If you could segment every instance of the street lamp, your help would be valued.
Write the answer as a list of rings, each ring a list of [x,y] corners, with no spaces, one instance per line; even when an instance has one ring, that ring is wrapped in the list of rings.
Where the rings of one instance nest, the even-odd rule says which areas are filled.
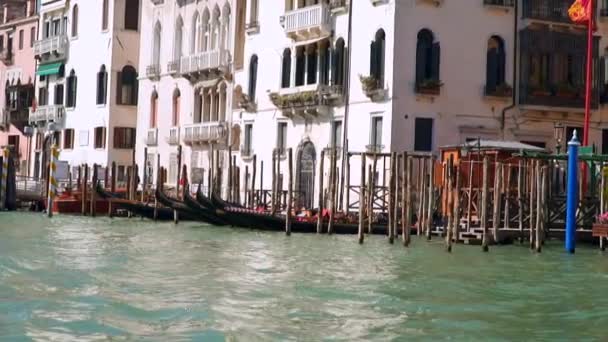
[[[554,125],[554,137],[556,141],[556,151],[558,155],[560,154],[561,150],[561,146],[563,141],[564,131],[564,125],[560,122],[556,122]]]

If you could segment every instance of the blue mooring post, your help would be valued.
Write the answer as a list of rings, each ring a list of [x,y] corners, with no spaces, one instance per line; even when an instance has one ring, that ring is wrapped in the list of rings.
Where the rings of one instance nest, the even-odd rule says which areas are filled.
[[[577,133],[575,129],[571,141],[568,142],[568,153],[567,188],[566,226],[565,248],[568,253],[575,253],[576,235],[576,214],[578,203],[578,151],[580,144],[577,137]]]

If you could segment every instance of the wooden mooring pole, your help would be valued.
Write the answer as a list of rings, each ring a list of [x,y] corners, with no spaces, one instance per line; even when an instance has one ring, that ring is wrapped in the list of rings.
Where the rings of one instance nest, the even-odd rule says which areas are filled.
[[[317,233],[319,234],[323,232],[323,219],[324,197],[324,166],[325,152],[323,149],[320,154],[319,177],[319,187],[318,202],[317,225]]]
[[[293,178],[293,173],[292,148],[289,148],[287,152],[288,154],[288,178],[287,201],[286,206],[287,204],[286,211],[286,234],[287,236],[291,235],[291,230],[292,200]]]
[[[489,160],[487,156],[484,156],[483,162],[483,166],[482,175],[483,175],[481,208],[481,225],[483,230],[482,243],[482,249],[485,253],[489,251],[489,233],[487,221],[488,192],[488,181],[489,176],[488,172]]]
[[[97,164],[93,164],[92,175],[90,203],[90,216],[92,217],[96,217],[96,189],[98,181],[98,169]]]
[[[434,172],[435,162],[434,157],[431,156],[429,159],[429,171],[428,194],[428,203],[426,223],[426,228],[427,240],[431,240],[432,234],[433,213],[434,199]]]
[[[255,185],[257,169],[257,155],[253,154],[252,167],[251,185],[250,202],[250,207],[254,209],[257,205],[257,203],[255,203]]]
[[[404,180],[404,184],[403,188],[405,192],[403,198],[404,206],[403,204],[404,209],[402,209],[402,234],[403,246],[408,247],[411,240],[411,223],[413,203],[412,202],[412,182],[413,162],[413,158],[409,156],[404,152],[403,154],[403,158],[405,165],[404,169],[405,171]]]
[[[110,189],[110,193],[114,194],[116,190],[116,163],[112,161],[111,168],[111,178],[110,183],[111,181]],[[112,198],[108,198],[108,215],[111,219],[112,218],[114,214],[113,207],[113,202]]]
[[[365,180],[366,168],[366,158],[365,154],[361,154],[361,172],[360,179],[359,202],[359,213],[358,232],[358,238],[359,244],[363,244],[364,240],[364,233],[365,207],[366,203],[365,198],[365,190],[366,184]]]
[[[387,232],[389,243],[392,244],[394,243],[394,233],[393,229],[394,219],[393,215],[395,206],[393,192],[393,185],[395,182],[395,157],[394,159],[395,152],[391,152],[391,157],[389,163],[390,170],[389,171],[389,181],[388,188],[389,186],[388,197],[389,195],[388,202],[388,221]]]
[[[82,167],[84,168],[82,184],[81,195],[82,196],[81,201],[81,215],[85,216],[87,212],[87,191],[88,185],[87,187],[88,177],[88,165],[85,163]]]
[[[330,170],[330,174],[329,195],[329,217],[328,228],[327,230],[328,234],[333,234],[333,228],[336,208],[337,184],[337,150],[334,148],[331,149]]]

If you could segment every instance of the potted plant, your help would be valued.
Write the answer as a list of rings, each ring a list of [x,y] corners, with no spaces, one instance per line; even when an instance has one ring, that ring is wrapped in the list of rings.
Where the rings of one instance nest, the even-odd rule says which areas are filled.
[[[359,75],[359,76],[362,86],[363,91],[367,94],[371,93],[372,92],[381,88],[381,86],[379,80],[377,79],[372,75],[367,76],[363,75]]]
[[[434,79],[425,79],[420,82],[416,84],[416,92],[423,94],[426,94],[437,95],[440,93],[440,89],[443,84],[440,80]]]

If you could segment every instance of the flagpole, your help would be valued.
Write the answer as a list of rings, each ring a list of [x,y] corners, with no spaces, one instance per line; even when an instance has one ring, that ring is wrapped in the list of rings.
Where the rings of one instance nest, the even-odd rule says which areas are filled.
[[[593,0],[591,0],[592,2],[589,8],[589,19],[587,22],[588,29],[587,30],[587,44],[586,79],[585,102],[584,130],[583,135],[583,146],[588,146],[589,132],[590,114],[591,106],[592,74],[593,56],[592,58],[593,44],[593,37],[594,9],[594,5]]]

